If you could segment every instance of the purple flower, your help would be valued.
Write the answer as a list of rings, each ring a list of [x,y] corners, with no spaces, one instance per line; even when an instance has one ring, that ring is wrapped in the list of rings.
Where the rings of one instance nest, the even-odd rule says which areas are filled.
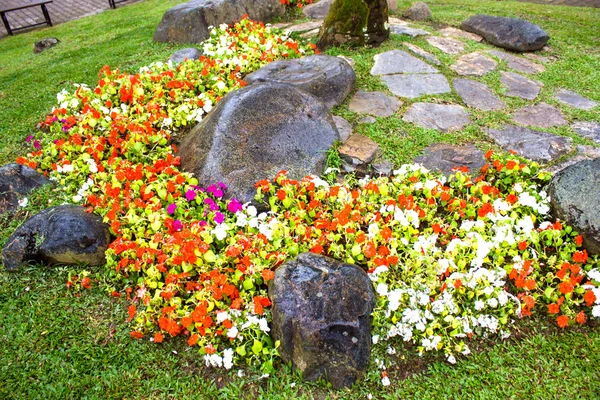
[[[193,201],[196,197],[196,193],[195,191],[190,189],[185,194],[186,199],[189,201]]]
[[[177,207],[178,206],[174,203],[167,205],[167,210],[168,214],[173,215],[175,211]]]
[[[220,212],[216,212],[215,217],[213,219],[215,223],[220,224],[224,221],[224,215]]]
[[[39,150],[40,148],[41,150],[41,145],[39,141],[40,140],[35,140],[33,145],[34,145],[35,148]]]
[[[33,139],[33,135],[30,135],[24,140],[28,143],[30,143]]]
[[[213,200],[209,198],[205,198],[204,203],[209,205],[213,205],[215,203],[214,200]]]
[[[207,222],[203,220],[202,219],[199,223],[200,226],[203,227],[207,225]]]
[[[218,211],[219,209],[219,208],[218,204],[214,203],[210,205],[210,210],[213,211]]]
[[[181,231],[183,227],[182,222],[179,220],[175,220],[173,223],[173,229],[177,231]]]
[[[223,197],[224,194],[222,190],[218,189],[216,190],[215,190],[213,194],[214,194],[215,197],[219,198]]]
[[[232,213],[235,213],[242,210],[242,203],[235,199],[231,199],[228,204],[227,207],[228,211]]]

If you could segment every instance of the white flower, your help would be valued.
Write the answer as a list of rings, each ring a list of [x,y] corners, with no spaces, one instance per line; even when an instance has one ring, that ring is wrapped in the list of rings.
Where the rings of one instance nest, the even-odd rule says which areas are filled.
[[[371,238],[375,237],[375,235],[379,232],[379,228],[377,223],[373,223],[369,225],[368,230],[368,237]]]
[[[233,350],[234,349],[228,348],[224,350],[223,359],[223,366],[228,370],[232,368],[233,364]]]
[[[73,202],[77,203],[81,202],[82,198],[82,196],[80,195],[77,195],[73,196]]]
[[[20,200],[19,199],[18,205],[21,207],[26,207],[28,203],[28,198],[24,197],[26,198],[24,198]]]
[[[600,305],[595,305],[592,309],[592,315],[593,317],[600,318]]]
[[[220,223],[216,228],[212,230],[212,234],[219,240],[223,240],[226,238],[229,228],[229,226],[225,223]]]
[[[387,284],[383,283],[379,283],[376,290],[379,295],[384,296],[388,294],[388,288]]]
[[[372,342],[373,344],[377,344],[379,340],[379,335],[373,335],[372,338]]]
[[[498,306],[498,300],[495,298],[490,298],[487,302],[490,307],[495,308]]]
[[[225,311],[221,311],[223,312],[218,312],[216,318],[217,323],[222,323],[222,322],[230,319],[230,318],[229,314]]]
[[[597,281],[595,282],[600,282],[600,271],[597,269],[599,268],[595,268],[587,272],[587,276],[592,280]]]
[[[447,359],[447,361],[451,364],[456,364],[456,359],[453,355],[449,355]]]
[[[480,311],[485,308],[485,303],[483,301],[477,300],[474,305],[475,309],[475,310]]]
[[[390,385],[390,381],[388,377],[386,376],[384,376],[381,381],[383,386],[388,386]]]

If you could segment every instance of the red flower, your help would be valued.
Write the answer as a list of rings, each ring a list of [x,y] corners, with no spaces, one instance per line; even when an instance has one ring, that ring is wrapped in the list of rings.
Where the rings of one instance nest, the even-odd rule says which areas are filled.
[[[567,294],[572,292],[574,288],[572,284],[569,282],[561,282],[559,285],[559,289],[562,294]]]
[[[274,278],[275,273],[271,270],[265,269],[266,270],[262,270],[261,273],[262,278],[266,281],[268,281]]]
[[[156,332],[154,336],[154,342],[157,343],[162,343],[164,338],[163,334],[160,332]]]
[[[91,289],[91,279],[88,277],[84,277],[81,282],[81,286],[86,289]]]
[[[131,337],[135,339],[139,339],[143,338],[143,334],[140,332],[135,331],[131,331],[130,333]]]
[[[557,318],[557,323],[560,328],[565,328],[569,323],[569,319],[566,315],[562,315],[558,317]]]
[[[584,301],[585,301],[587,306],[590,307],[595,304],[596,298],[596,297],[593,291],[589,290],[585,293],[584,297]]]
[[[137,310],[135,305],[130,305],[128,308],[128,312],[129,316],[128,321],[129,322],[133,319],[135,315]]]
[[[188,340],[188,344],[189,346],[193,346],[196,345],[199,338],[200,337],[196,334],[193,334]]]
[[[560,308],[558,304],[553,303],[548,305],[548,313],[551,314],[557,314],[560,312]]]
[[[283,201],[286,197],[287,196],[285,191],[281,189],[280,188],[277,192],[277,196],[280,201]]]
[[[579,235],[575,237],[575,242],[577,246],[581,246],[583,242],[583,238],[582,235]]]
[[[524,251],[527,247],[528,245],[527,241],[523,241],[519,243],[519,249],[520,251]]]
[[[583,311],[581,311],[577,314],[576,318],[576,322],[581,325],[585,323],[586,321],[586,317]]]
[[[588,258],[588,254],[586,250],[582,250],[584,251],[579,251],[574,253],[573,256],[573,261],[581,263],[585,263],[586,262]]]
[[[462,287],[462,283],[460,279],[459,279],[455,281],[454,284],[455,289],[460,289]]]

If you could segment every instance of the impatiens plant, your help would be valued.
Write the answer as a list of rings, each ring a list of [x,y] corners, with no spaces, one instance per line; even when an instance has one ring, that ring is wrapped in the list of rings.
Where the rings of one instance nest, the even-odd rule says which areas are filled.
[[[296,7],[301,8],[305,5],[313,4],[313,0],[281,0],[281,3],[289,7]]]

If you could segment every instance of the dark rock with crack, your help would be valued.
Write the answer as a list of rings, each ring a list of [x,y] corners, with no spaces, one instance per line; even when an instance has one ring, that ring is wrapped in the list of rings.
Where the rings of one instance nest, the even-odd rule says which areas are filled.
[[[19,206],[19,201],[21,201],[33,190],[43,186],[52,184],[52,182],[36,171],[26,166],[15,163],[11,163],[0,167],[0,213],[11,212],[17,210]]]

